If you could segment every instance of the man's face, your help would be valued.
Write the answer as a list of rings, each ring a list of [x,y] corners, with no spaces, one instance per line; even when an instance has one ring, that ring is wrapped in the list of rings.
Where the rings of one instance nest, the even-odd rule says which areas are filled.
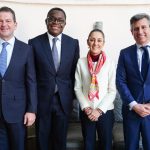
[[[2,38],[4,40],[8,40],[12,37],[17,26],[17,23],[14,21],[13,16],[10,12],[0,12],[0,38]]]
[[[142,18],[144,19],[141,19],[138,21],[132,24],[132,28],[131,31],[134,38],[137,44],[144,45],[145,45],[150,42],[150,26],[148,20],[146,18]]]
[[[55,10],[51,12],[48,16],[46,20],[46,23],[48,31],[51,35],[55,37],[62,33],[64,28],[66,24],[66,20],[63,12],[61,11]]]

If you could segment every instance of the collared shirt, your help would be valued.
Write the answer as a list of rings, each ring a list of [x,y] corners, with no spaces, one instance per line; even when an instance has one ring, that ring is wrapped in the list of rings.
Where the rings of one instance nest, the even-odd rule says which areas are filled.
[[[137,56],[138,64],[140,72],[141,72],[142,61],[143,49],[139,48],[143,46],[142,45],[136,44],[137,46]],[[134,106],[138,103],[135,101],[131,102],[129,105],[131,111],[133,107]],[[148,49],[149,57],[150,59],[150,43],[149,43],[144,46],[148,46],[147,49]]]
[[[58,40],[56,41],[56,45],[58,52],[58,56],[59,62],[60,64],[61,54],[61,40],[62,34],[61,34],[57,36]],[[50,45],[52,51],[53,41],[52,42],[53,38],[57,38],[55,37],[54,37],[48,33],[47,32],[48,36]]]
[[[8,67],[11,59],[14,46],[15,41],[15,37],[12,37],[10,40],[6,41],[4,41],[4,40],[0,38],[0,54],[2,50],[2,43],[7,42],[9,43],[6,48],[7,54],[7,67]]]

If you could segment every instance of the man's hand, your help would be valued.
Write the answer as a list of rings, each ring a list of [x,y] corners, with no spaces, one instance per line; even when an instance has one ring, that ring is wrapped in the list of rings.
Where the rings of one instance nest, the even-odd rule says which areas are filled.
[[[31,113],[27,112],[26,114],[25,112],[24,119],[24,123],[26,126],[30,126],[33,125],[34,121],[35,122],[36,117],[35,113]]]
[[[142,117],[144,117],[148,115],[150,115],[150,105],[146,104],[138,104],[134,105],[132,109],[139,115]]]
[[[149,111],[149,116],[150,114],[150,103],[146,103],[148,104],[143,104],[146,110]]]

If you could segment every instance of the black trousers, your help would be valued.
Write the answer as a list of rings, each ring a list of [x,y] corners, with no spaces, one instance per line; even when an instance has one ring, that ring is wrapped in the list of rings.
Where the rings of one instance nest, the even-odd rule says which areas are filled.
[[[106,113],[99,117],[98,121],[94,122],[89,120],[86,114],[82,111],[81,112],[81,117],[82,133],[84,141],[84,150],[95,150],[96,148],[96,134],[98,137],[98,149],[101,150],[111,150],[112,146],[112,131],[114,120],[113,110],[110,110],[106,112]]]
[[[39,150],[66,150],[66,141],[68,125],[68,115],[67,117],[63,110],[60,102],[60,98],[58,93],[56,93],[53,97],[53,99],[50,108],[49,113],[45,116],[42,117],[38,116],[36,124],[37,142],[37,146]]]
[[[26,131],[25,127],[23,123],[23,121],[16,123],[7,123],[4,119],[2,115],[1,114],[0,121],[0,150],[25,150],[25,143]]]

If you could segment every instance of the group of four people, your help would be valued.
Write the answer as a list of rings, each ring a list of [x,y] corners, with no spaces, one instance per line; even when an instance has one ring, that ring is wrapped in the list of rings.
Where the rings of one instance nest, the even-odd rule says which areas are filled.
[[[26,126],[31,126],[35,121],[36,129],[37,149],[42,150],[66,150],[66,140],[69,117],[72,110],[72,106],[75,95],[79,101],[81,109],[80,113],[82,130],[85,150],[95,150],[96,132],[98,136],[98,147],[102,150],[111,150],[112,142],[112,131],[114,119],[113,117],[114,101],[116,93],[116,84],[123,101],[123,118],[125,145],[125,150],[137,150],[140,136],[140,132],[143,139],[143,144],[144,150],[150,150],[150,135],[149,131],[150,123],[150,81],[149,56],[145,51],[149,53],[150,49],[150,17],[146,14],[138,14],[132,17],[130,21],[132,35],[137,43],[121,51],[116,72],[115,64],[109,59],[104,50],[105,38],[103,31],[99,29],[95,29],[90,32],[87,40],[87,44],[89,49],[87,57],[79,59],[79,45],[78,40],[62,33],[66,23],[66,14],[62,8],[52,8],[48,13],[45,22],[47,28],[47,32],[29,40],[28,44],[21,42],[13,35],[17,25],[15,13],[10,7],[1,7],[0,10],[0,96],[0,150],[25,150]],[[145,65],[145,75],[142,74],[143,59],[148,61]],[[146,46],[146,50],[144,50],[143,46]]]

